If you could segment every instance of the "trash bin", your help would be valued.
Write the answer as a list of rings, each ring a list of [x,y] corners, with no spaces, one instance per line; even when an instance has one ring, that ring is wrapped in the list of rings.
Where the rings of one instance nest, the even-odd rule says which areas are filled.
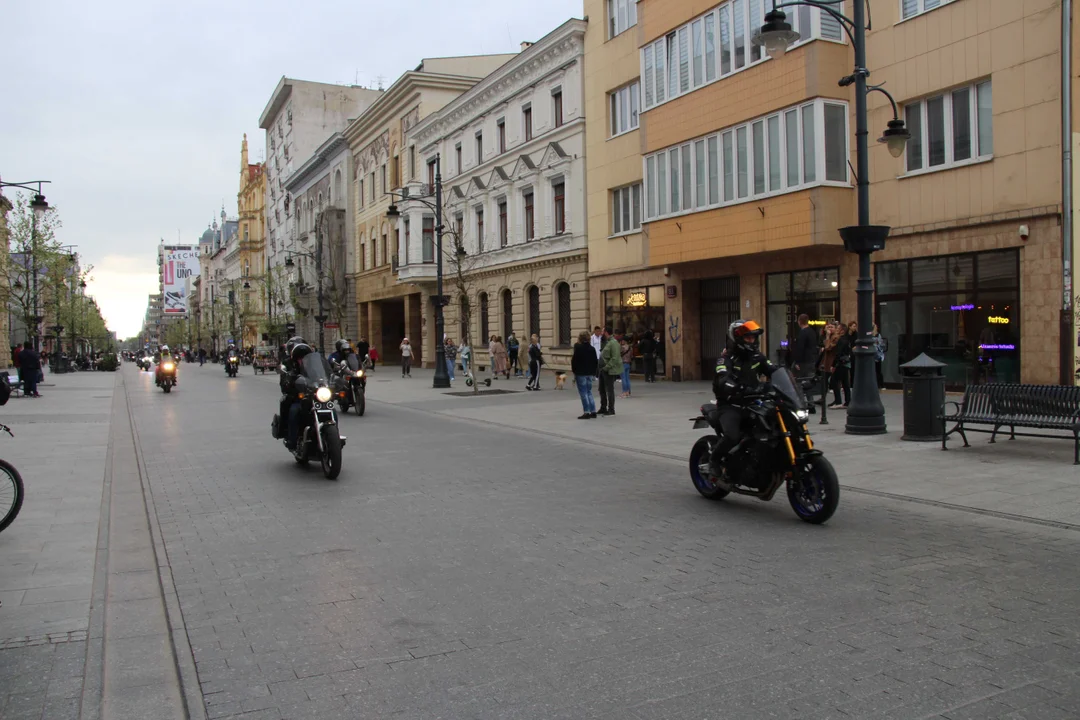
[[[943,435],[943,421],[939,418],[945,398],[945,383],[944,368],[947,366],[923,353],[911,361],[899,366],[903,374],[903,397],[904,433],[901,440],[916,441],[938,441]]]
[[[673,365],[671,368],[671,382],[682,382],[681,373],[681,366],[677,365]]]

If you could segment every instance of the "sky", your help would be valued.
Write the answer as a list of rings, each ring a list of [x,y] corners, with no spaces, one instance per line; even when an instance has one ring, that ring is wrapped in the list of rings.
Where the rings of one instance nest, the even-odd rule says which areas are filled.
[[[279,0],[165,3],[160,0],[40,0],[36,2],[5,2],[0,25],[0,179],[6,182],[49,180],[43,191],[64,222],[57,239],[77,246],[83,262],[93,266],[88,291],[96,297],[110,327],[123,339],[139,331],[149,294],[157,291],[156,247],[160,240],[194,244],[223,205],[230,216],[236,215],[242,134],[248,133],[250,162],[262,161],[266,143],[257,121],[281,75],[313,81],[386,87],[425,57],[517,52],[522,41],[535,41],[571,17],[582,17],[582,0],[415,0],[395,3],[377,0],[283,2]]]

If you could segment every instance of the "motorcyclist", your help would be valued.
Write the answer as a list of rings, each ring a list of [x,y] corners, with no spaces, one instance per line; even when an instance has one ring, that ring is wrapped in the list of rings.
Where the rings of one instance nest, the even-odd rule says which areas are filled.
[[[711,457],[711,466],[714,476],[722,477],[724,456],[736,448],[742,438],[742,426],[746,411],[744,406],[746,395],[760,389],[763,377],[768,379],[777,368],[759,351],[758,343],[763,330],[755,320],[737,320],[730,325],[728,331],[728,347],[723,358],[718,360],[713,385],[719,412],[719,422],[722,433]]]
[[[288,388],[283,403],[288,402],[288,412],[286,416],[281,416],[288,418],[286,445],[290,450],[295,450],[298,438],[299,422],[299,417],[301,406],[296,388],[296,380],[302,373],[302,362],[304,357],[314,351],[309,345],[303,342],[293,344],[290,354],[293,370],[290,375]]]
[[[176,359],[173,355],[168,345],[163,345],[160,349],[160,354],[155,374],[156,382],[160,383],[163,376],[162,366],[166,363],[172,363],[173,384],[178,385],[178,372]]]
[[[306,341],[300,335],[289,339],[284,346],[284,352],[285,356],[282,362],[282,370],[279,377],[279,384],[282,394],[279,407],[279,439],[284,436],[283,432],[286,427],[295,394],[294,385],[299,372],[299,366],[291,358],[292,351],[296,345],[306,345]]]
[[[327,358],[332,366],[337,363],[344,362],[353,351],[350,341],[346,339],[340,339],[335,342],[335,351]]]
[[[226,371],[228,372],[230,359],[234,358],[238,358],[238,352],[235,344],[229,340],[225,354],[226,359],[225,360]]]

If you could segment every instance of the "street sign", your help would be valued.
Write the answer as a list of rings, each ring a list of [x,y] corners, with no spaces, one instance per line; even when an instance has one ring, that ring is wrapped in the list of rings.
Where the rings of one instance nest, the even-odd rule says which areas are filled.
[[[331,323],[329,322],[324,324],[324,328],[327,329],[336,329],[340,328],[338,323]]]

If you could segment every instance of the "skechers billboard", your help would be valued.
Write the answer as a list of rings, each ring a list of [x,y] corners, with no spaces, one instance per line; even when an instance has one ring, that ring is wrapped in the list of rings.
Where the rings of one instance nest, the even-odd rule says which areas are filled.
[[[163,267],[163,311],[166,316],[184,316],[188,314],[193,281],[199,276],[200,269],[198,249],[192,246],[165,248],[165,257]]]

